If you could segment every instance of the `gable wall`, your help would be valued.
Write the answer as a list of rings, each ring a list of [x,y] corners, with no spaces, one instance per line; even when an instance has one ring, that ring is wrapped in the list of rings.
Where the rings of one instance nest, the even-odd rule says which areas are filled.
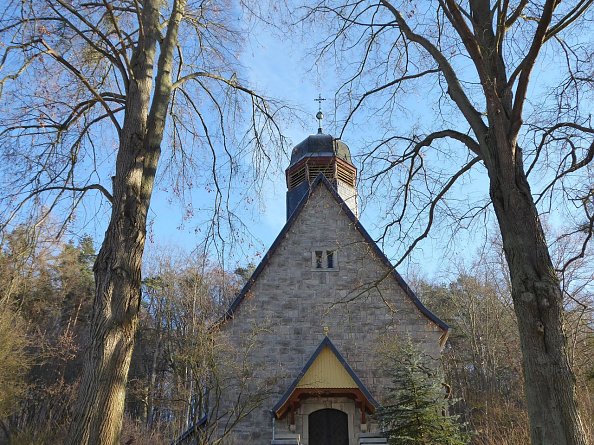
[[[378,370],[380,340],[388,338],[394,341],[401,341],[409,336],[415,344],[435,357],[439,356],[439,338],[443,332],[423,315],[398,285],[327,189],[321,184],[314,191],[287,235],[275,252],[231,320],[227,321],[223,328],[237,347],[245,349],[247,341],[253,342],[249,360],[253,363],[257,379],[277,380],[271,398],[266,402],[235,429],[238,443],[270,444],[271,415],[269,411],[295,379],[324,337],[324,326],[328,327],[331,340],[378,402],[382,402],[382,393],[388,382]],[[320,271],[312,268],[312,250],[336,249],[338,266],[336,270]],[[281,431],[286,420],[279,420],[276,429]],[[257,336],[252,336],[257,326],[260,330]]]

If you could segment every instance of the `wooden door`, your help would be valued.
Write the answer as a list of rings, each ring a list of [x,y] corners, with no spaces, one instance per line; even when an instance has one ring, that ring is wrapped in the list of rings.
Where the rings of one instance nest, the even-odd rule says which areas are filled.
[[[308,417],[308,429],[309,433],[308,442],[309,445],[349,445],[348,422],[347,414],[341,411],[333,409],[323,409],[311,413]]]

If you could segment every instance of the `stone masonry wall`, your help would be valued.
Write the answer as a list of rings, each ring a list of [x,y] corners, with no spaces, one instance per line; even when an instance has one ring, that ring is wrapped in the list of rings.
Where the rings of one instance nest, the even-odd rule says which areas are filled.
[[[324,338],[324,327],[328,327],[329,337],[374,397],[381,403],[383,393],[389,382],[379,369],[382,341],[401,342],[409,338],[420,348],[434,357],[439,357],[439,339],[444,332],[422,314],[402,290],[387,268],[378,258],[323,184],[318,184],[290,230],[273,255],[231,320],[224,324],[222,331],[240,351],[250,348],[248,358],[253,370],[252,387],[270,387],[271,393],[261,406],[245,417],[235,428],[224,444],[270,444],[272,436],[272,418],[270,410],[276,404]],[[337,264],[335,269],[314,269],[311,256],[314,250],[334,250]],[[225,394],[225,406],[232,406],[235,394]],[[286,430],[286,420],[277,420],[276,431]]]

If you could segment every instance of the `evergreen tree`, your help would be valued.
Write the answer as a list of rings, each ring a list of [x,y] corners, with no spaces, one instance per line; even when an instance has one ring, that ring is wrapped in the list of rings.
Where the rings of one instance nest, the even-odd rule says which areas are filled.
[[[448,415],[451,401],[447,396],[431,358],[421,353],[412,344],[406,343],[387,355],[387,370],[392,380],[392,384],[389,388],[387,402],[378,412],[379,418],[385,429],[389,444],[408,445],[466,445],[469,441],[467,435],[463,433],[456,417]]]

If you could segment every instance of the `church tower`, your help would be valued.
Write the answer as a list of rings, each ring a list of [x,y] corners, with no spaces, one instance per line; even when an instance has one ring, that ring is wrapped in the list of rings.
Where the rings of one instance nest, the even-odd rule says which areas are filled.
[[[358,218],[357,193],[356,186],[357,168],[353,165],[349,148],[345,143],[331,135],[323,133],[321,122],[323,118],[323,114],[320,110],[317,114],[319,125],[317,134],[308,136],[305,140],[295,146],[292,151],[290,165],[286,170],[287,192],[287,220],[289,219],[303,198],[311,194],[311,186],[319,174],[323,174],[326,179],[333,185],[338,194]]]
[[[208,397],[200,419],[183,437],[209,437],[201,442],[228,445],[375,445],[388,443],[375,413],[384,401],[392,381],[383,364],[384,348],[410,340],[427,355],[437,358],[448,334],[448,326],[424,306],[361,224],[357,204],[357,174],[348,145],[321,130],[322,111],[317,116],[320,123],[317,134],[311,135],[295,146],[286,172],[287,188],[287,222],[251,276],[217,324],[221,337],[216,349],[226,360],[208,389]],[[198,443],[180,439],[179,444]]]

